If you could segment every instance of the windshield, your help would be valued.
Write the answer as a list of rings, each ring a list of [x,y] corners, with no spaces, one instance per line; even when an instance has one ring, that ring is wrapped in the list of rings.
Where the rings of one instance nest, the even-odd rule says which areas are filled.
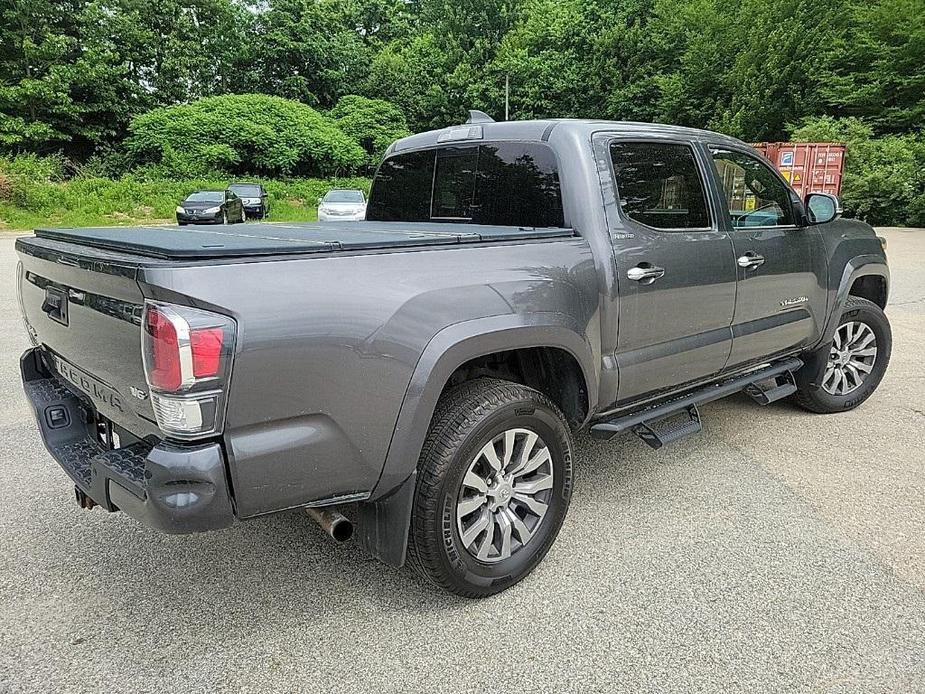
[[[224,202],[224,192],[220,191],[199,191],[191,194],[186,198],[185,202]]]
[[[359,190],[334,190],[329,192],[324,196],[323,201],[327,203],[363,203],[364,199],[363,192]]]
[[[249,184],[234,184],[228,187],[230,190],[240,197],[260,197],[261,195],[260,186]]]

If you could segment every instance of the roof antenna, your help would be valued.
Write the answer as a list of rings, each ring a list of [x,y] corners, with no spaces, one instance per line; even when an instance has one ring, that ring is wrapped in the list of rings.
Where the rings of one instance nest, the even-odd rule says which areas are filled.
[[[469,116],[466,124],[492,123],[496,121],[485,113],[478,110],[468,110]]]

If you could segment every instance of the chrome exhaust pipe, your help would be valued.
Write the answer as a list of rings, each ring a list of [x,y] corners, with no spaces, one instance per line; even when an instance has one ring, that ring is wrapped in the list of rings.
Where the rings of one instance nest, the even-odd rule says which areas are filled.
[[[348,541],[353,535],[354,529],[353,522],[335,510],[324,508],[306,508],[305,511],[308,516],[315,520],[324,532],[330,537],[339,543]]]

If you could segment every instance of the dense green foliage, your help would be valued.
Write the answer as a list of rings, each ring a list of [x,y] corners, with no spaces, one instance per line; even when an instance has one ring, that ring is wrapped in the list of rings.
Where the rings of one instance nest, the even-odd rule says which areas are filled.
[[[867,206],[857,196],[856,211],[875,221],[901,218],[894,205],[911,204],[907,219],[921,219],[916,184],[896,181],[919,163],[925,111],[925,12],[923,0],[160,0],[0,0],[0,154],[61,153],[76,167],[114,178],[146,166],[146,175],[190,176],[215,171],[269,175],[326,175],[347,171],[364,172],[393,136],[459,122],[470,107],[504,118],[505,80],[510,80],[510,118],[574,116],[666,122],[717,129],[750,141],[781,140],[806,119],[851,118],[868,128],[852,146],[871,149],[853,159],[846,182],[848,196],[877,195]]]
[[[154,3],[135,0],[0,0],[0,143],[8,149],[38,151],[64,149],[79,159],[105,143],[116,145],[123,138],[133,117],[152,108],[223,94],[260,93],[294,99],[322,111],[334,108],[341,97],[353,94],[396,103],[413,131],[458,121],[465,109],[475,107],[502,118],[505,75],[510,77],[512,117],[580,115],[607,118],[659,120],[720,129],[748,140],[782,139],[787,124],[812,115],[855,116],[869,121],[878,133],[921,129],[925,112],[925,10],[921,0],[451,0],[164,0]]]
[[[356,170],[366,161],[366,155],[357,142],[344,133],[333,121],[305,104],[281,98],[255,94],[207,97],[190,104],[157,108],[134,118],[129,127],[130,135],[126,142],[127,151],[137,164],[156,164],[169,175],[196,176],[212,171],[266,175],[323,175]]]
[[[352,95],[341,97],[329,114],[343,132],[359,144],[366,152],[369,165],[374,166],[380,161],[387,147],[394,141],[410,134],[404,115],[395,105],[387,101]]]

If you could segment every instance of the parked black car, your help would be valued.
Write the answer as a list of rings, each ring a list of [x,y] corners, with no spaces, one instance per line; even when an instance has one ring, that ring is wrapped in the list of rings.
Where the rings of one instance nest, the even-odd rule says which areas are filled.
[[[234,193],[242,199],[247,218],[254,219],[263,219],[268,217],[270,212],[269,199],[267,191],[262,185],[254,183],[246,183],[242,182],[229,185],[228,190]]]
[[[242,200],[233,192],[229,190],[223,191],[208,190],[191,193],[176,209],[177,221],[179,225],[194,224],[225,224],[245,221],[245,212]]]

